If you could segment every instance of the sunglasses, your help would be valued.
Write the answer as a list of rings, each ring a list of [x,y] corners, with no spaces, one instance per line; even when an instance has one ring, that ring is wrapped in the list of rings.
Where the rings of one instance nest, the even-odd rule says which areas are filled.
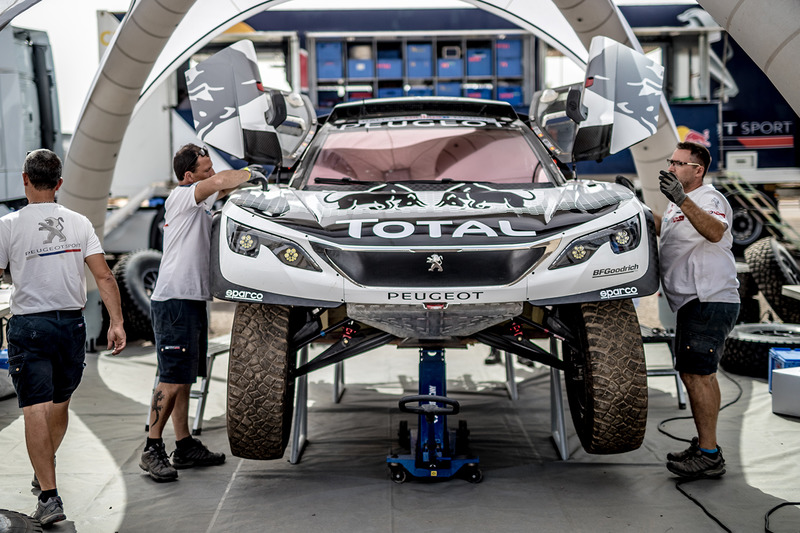
[[[186,172],[191,170],[195,165],[199,158],[200,157],[204,157],[208,156],[208,149],[205,147],[201,147],[198,152],[194,152],[194,156],[186,166],[182,175]]]
[[[697,163],[687,162],[671,159],[666,159],[666,161],[669,165],[673,165],[677,167],[681,167],[686,165],[693,166],[701,166],[703,165]]]

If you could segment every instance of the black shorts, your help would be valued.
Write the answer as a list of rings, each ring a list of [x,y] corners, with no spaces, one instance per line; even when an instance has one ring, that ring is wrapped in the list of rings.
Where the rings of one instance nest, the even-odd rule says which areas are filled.
[[[85,353],[86,331],[85,322],[80,310],[73,311],[56,311],[23,315],[14,315],[9,319],[7,333],[9,364],[9,372],[18,397],[19,406],[24,407],[47,402],[62,403],[69,399],[80,383],[85,365]]]
[[[160,382],[176,384],[195,384],[197,376],[206,377],[206,361],[208,342],[208,319],[205,301],[171,299],[171,300],[151,302],[151,317],[154,330]]]
[[[702,302],[696,299],[687,303],[678,310],[677,317],[675,342],[676,370],[697,375],[709,375],[717,372],[718,363],[723,353],[725,339],[733,328],[738,316],[740,304],[736,303]]]

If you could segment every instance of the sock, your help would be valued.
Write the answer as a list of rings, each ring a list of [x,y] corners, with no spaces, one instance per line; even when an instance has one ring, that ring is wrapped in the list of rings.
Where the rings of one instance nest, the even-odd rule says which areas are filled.
[[[57,497],[58,493],[57,489],[54,489],[50,490],[42,491],[37,498],[43,503],[44,503],[49,499],[52,497]]]
[[[194,447],[194,438],[190,435],[176,442],[176,447],[181,450],[185,450]]]
[[[145,451],[152,447],[153,447],[158,444],[162,444],[164,439],[160,438],[153,438],[147,437],[146,441],[145,450]]]
[[[718,453],[718,448],[716,447],[712,450],[701,448],[699,448],[701,452],[702,452],[715,458]]]

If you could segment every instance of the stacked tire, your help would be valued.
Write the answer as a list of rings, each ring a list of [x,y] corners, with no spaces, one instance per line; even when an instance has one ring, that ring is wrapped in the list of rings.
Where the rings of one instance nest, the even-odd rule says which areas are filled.
[[[138,339],[153,341],[154,337],[150,315],[150,298],[155,287],[162,255],[160,251],[151,249],[134,251],[125,255],[117,263],[112,270],[120,290],[123,315],[126,330],[129,340]]]
[[[737,374],[751,377],[767,379],[769,371],[769,350],[775,347],[800,349],[800,301],[784,296],[781,289],[785,285],[800,285],[800,268],[791,253],[774,238],[768,237],[757,241],[747,248],[744,254],[753,280],[769,305],[784,323],[741,323],[734,327],[726,342],[720,365],[724,370]],[[740,288],[743,305],[750,304]]]

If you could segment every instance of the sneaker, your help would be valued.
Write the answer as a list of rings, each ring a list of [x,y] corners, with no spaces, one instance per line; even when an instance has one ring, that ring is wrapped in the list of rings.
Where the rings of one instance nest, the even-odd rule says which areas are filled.
[[[667,463],[667,469],[674,474],[681,477],[694,479],[703,478],[716,478],[721,476],[726,473],[725,464],[721,451],[718,453],[716,458],[712,458],[707,454],[697,449],[694,454],[688,457],[681,462],[671,461]]]
[[[200,466],[211,466],[223,464],[225,460],[225,454],[212,452],[198,439],[192,438],[194,445],[187,449],[176,449],[172,454],[172,465],[177,469],[182,469]]]
[[[40,500],[37,499],[37,506],[33,513],[29,516],[34,520],[38,520],[43,527],[66,519],[66,515],[64,514],[62,498],[56,496],[50,498],[44,503]]]
[[[171,465],[163,443],[163,442],[146,449],[142,454],[139,465],[154,480],[160,482],[177,480],[178,476],[178,472]]]
[[[678,452],[671,452],[667,454],[667,461],[682,462],[690,457],[694,456],[699,449],[699,441],[698,437],[694,437],[691,441],[690,446],[686,449],[682,451]],[[717,445],[718,450],[721,452],[721,447]]]

